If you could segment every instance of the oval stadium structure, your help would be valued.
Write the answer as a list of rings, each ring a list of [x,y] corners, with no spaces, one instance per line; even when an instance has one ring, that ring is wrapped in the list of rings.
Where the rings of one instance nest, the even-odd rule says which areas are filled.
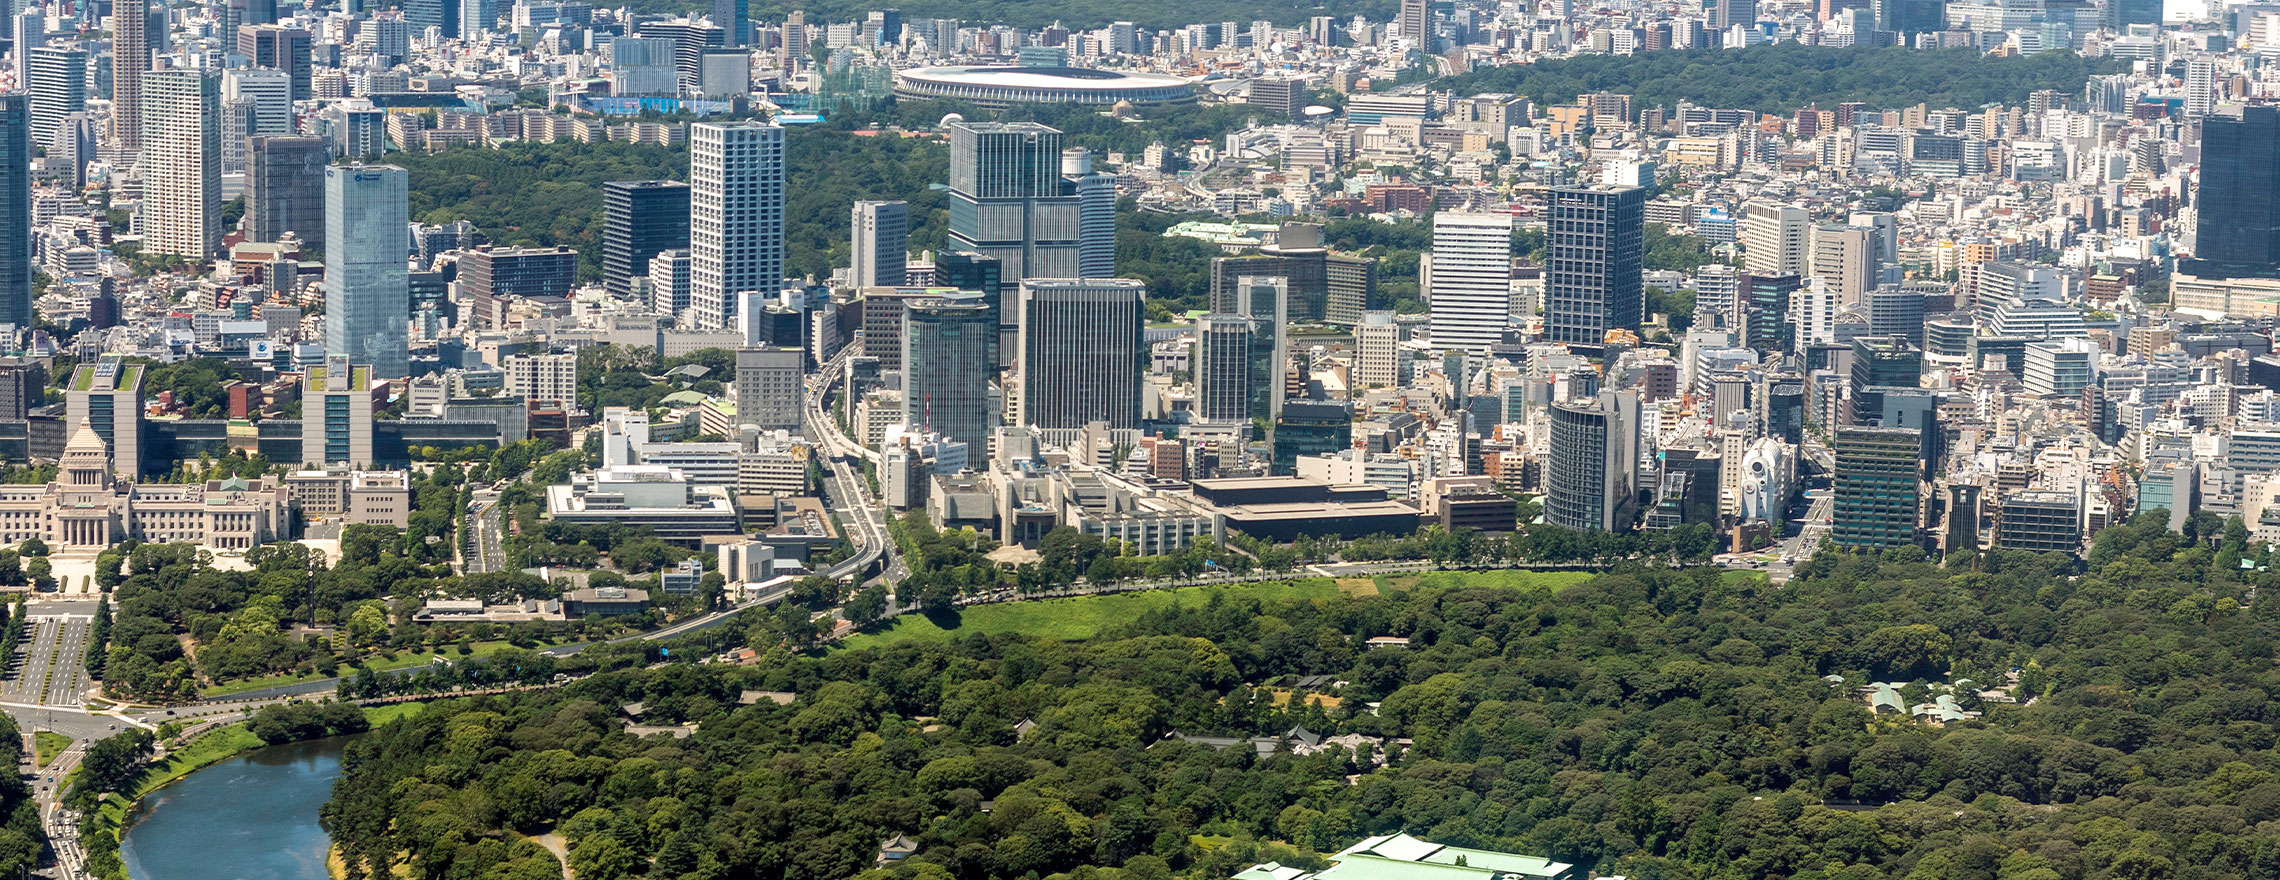
[[[1126,101],[1135,106],[1192,103],[1196,98],[1190,81],[1176,76],[1066,67],[956,66],[917,68],[896,72],[894,94],[902,99],[949,99],[969,102],[993,110],[1024,103],[1068,103],[1107,106]]]

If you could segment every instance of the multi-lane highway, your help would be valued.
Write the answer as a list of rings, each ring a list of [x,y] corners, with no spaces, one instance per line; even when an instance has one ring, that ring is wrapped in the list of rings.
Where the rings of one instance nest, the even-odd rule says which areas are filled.
[[[462,547],[463,573],[470,574],[504,571],[506,567],[503,540],[502,512],[497,503],[499,494],[489,489],[477,489],[470,500],[466,516],[469,527],[470,546]]]
[[[33,706],[80,707],[85,701],[90,685],[83,663],[97,605],[87,602],[41,602],[27,605],[25,626],[17,653],[5,678],[0,678],[0,703]]]

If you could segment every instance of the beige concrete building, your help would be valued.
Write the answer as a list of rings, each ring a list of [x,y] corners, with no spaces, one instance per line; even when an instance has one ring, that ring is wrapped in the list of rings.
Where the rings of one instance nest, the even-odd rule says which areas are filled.
[[[234,478],[195,484],[141,484],[119,479],[112,473],[109,449],[88,423],[81,421],[62,455],[57,483],[0,486],[0,543],[12,545],[36,537],[56,548],[104,548],[130,538],[148,542],[189,542],[220,550],[243,550],[286,537],[289,503],[283,487],[274,481]]]

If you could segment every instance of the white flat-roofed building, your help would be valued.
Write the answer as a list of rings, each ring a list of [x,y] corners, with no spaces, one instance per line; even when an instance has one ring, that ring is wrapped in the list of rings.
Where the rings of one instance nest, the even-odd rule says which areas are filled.
[[[693,484],[680,470],[660,465],[632,465],[604,468],[589,473],[574,475],[568,484],[547,487],[548,518],[564,522],[591,525],[612,523],[649,528],[661,539],[696,547],[707,536],[739,533],[739,517],[727,486]]]

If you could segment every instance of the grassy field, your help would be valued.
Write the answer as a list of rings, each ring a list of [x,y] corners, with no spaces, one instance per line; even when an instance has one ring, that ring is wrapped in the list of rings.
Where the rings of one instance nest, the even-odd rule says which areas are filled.
[[[44,769],[74,742],[73,738],[53,731],[37,731],[34,736],[36,767]]]
[[[1256,597],[1271,601],[1298,598],[1326,598],[1339,594],[1339,584],[1327,578],[1307,578],[1294,580],[1157,590],[1101,596],[1052,599],[974,606],[962,609],[954,626],[948,630],[924,615],[906,615],[882,631],[857,635],[843,643],[850,648],[872,647],[910,640],[944,640],[960,634],[1017,632],[1063,640],[1082,640],[1129,621],[1152,609],[1204,605],[1215,594]]]
[[[1375,578],[1308,578],[1280,581],[993,604],[964,608],[949,628],[924,615],[906,615],[884,630],[856,635],[842,644],[850,648],[874,647],[909,640],[944,640],[959,634],[1019,632],[1053,639],[1078,640],[1090,638],[1157,608],[1202,606],[1215,594],[1251,596],[1270,601],[1300,598],[1326,598],[1339,594],[1367,596],[1391,590],[1442,589],[1464,587],[1561,589],[1596,576],[1588,572],[1542,572],[1500,570],[1473,572],[1438,572]]]
[[[451,660],[485,657],[508,645],[505,640],[474,642],[472,654],[465,658],[458,654],[456,646],[447,647],[439,651],[418,650],[400,652],[392,658],[375,657],[368,660],[366,664],[376,672],[382,672],[429,664],[437,654]],[[201,697],[211,699],[272,687],[303,683],[333,677],[314,672],[307,672],[226,682],[201,690]],[[337,674],[341,676],[352,676],[357,673],[353,666],[342,666]]]
[[[1535,571],[1511,569],[1479,571],[1429,571],[1414,575],[1380,576],[1374,580],[1381,591],[1390,590],[1473,588],[1504,588],[1508,589],[1547,588],[1554,592],[1596,577],[1596,573],[1576,571]]]

